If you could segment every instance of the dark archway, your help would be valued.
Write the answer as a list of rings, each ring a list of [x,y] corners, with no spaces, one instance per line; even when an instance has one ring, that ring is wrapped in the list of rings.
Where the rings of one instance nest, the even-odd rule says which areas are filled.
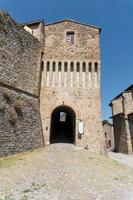
[[[75,143],[75,131],[76,117],[75,113],[70,107],[66,106],[59,106],[52,112],[51,117],[50,137],[50,144],[55,143]]]

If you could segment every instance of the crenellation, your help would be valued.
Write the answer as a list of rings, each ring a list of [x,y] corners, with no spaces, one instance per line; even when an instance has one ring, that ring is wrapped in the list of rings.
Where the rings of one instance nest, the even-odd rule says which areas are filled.
[[[100,67],[97,62],[82,61],[76,60],[78,61],[66,60],[59,61],[55,60],[50,60],[52,61],[45,61],[44,67],[45,65],[45,70],[46,74],[42,73],[44,74],[43,77],[44,84],[49,87],[49,85],[53,86],[53,88],[56,84],[56,86],[69,87],[70,85],[73,87],[93,87],[95,88],[100,87]],[[97,64],[97,68],[95,68],[95,64]],[[56,79],[56,83],[55,85],[55,81]],[[73,69],[73,70],[70,69],[74,68]],[[54,79],[53,77],[54,75]],[[76,83],[75,81],[76,79]]]

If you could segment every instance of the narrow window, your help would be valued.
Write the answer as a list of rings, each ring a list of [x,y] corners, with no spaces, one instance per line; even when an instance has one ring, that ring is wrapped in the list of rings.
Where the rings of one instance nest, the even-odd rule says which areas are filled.
[[[72,31],[68,31],[66,34],[66,43],[70,44],[74,44],[75,40],[75,33]]]
[[[50,62],[48,60],[47,65],[47,71],[50,71]]]
[[[44,61],[41,61],[41,71],[45,70],[44,69]]]
[[[87,63],[83,62],[83,67],[82,71],[85,72],[86,70],[86,64]]]
[[[80,70],[80,63],[78,61],[77,66],[77,72],[81,71]]]
[[[98,70],[98,63],[96,61],[95,66],[95,72],[99,71]]]
[[[67,62],[65,62],[64,67],[64,71],[67,72]]]
[[[89,66],[89,72],[93,71],[92,70],[92,63],[90,61]]]
[[[70,71],[73,72],[74,70],[74,64],[75,63],[71,62],[70,67]]]
[[[55,62],[53,62],[53,72],[55,72]]]
[[[61,62],[59,62],[58,67],[58,71],[61,71]]]

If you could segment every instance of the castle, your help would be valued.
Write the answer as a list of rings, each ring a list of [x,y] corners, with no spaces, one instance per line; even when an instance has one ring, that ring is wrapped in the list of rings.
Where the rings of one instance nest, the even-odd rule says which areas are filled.
[[[3,156],[36,148],[54,143],[70,143],[84,147],[90,152],[99,153],[104,153],[104,138],[102,126],[101,111],[100,88],[100,28],[68,19],[48,24],[44,24],[42,20],[24,24],[20,24],[15,21],[6,13],[0,11],[0,156]]]

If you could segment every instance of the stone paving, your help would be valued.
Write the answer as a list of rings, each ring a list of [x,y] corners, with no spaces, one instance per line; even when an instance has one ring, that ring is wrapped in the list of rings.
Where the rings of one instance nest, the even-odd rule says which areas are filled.
[[[48,147],[37,150],[34,151],[5,158],[0,158],[0,200],[69,200],[133,200],[133,169],[123,165],[115,161],[105,157],[97,155],[91,154],[88,151],[76,146],[68,144],[55,144]]]
[[[116,153],[112,151],[108,151],[108,154],[109,158],[113,159],[114,160],[118,161],[123,164],[129,167],[133,168],[133,154],[131,154],[129,155],[120,153]]]

